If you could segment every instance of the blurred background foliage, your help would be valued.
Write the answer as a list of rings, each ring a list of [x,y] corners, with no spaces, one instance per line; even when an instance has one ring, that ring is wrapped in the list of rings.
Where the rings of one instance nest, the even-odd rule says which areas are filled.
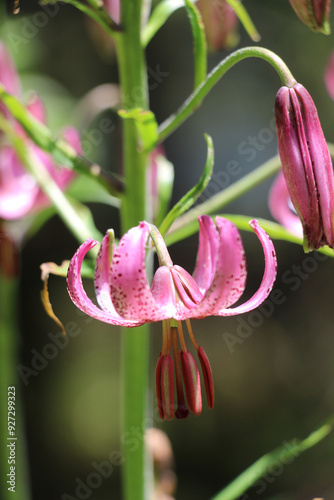
[[[241,318],[213,318],[192,322],[198,343],[204,347],[212,364],[216,394],[216,404],[213,412],[204,407],[201,417],[162,423],[154,417],[154,424],[166,431],[173,445],[178,483],[176,498],[180,500],[207,500],[261,455],[295,437],[303,437],[334,412],[333,260],[328,258],[320,262],[313,256],[306,256],[300,247],[276,241],[279,268],[275,289],[281,290],[284,304],[274,306],[270,317],[246,315]],[[93,462],[105,461],[113,451],[120,450],[120,330],[80,314],[68,297],[64,279],[53,277],[50,281],[50,294],[55,311],[65,325],[73,321],[76,336],[69,337],[66,347],[49,347],[60,342],[57,327],[45,314],[40,301],[40,263],[50,261],[59,262],[71,258],[78,244],[57,217],[53,217],[25,246],[21,256],[21,295],[18,310],[21,332],[21,364],[31,369],[33,357],[39,356],[40,369],[22,381],[33,500],[60,500],[65,493],[74,497],[79,478],[83,483],[94,470]],[[113,46],[90,21],[72,7],[60,4],[55,15],[39,16],[45,10],[34,0],[21,0],[21,14],[14,16],[8,13],[3,34],[5,41],[16,40],[12,33],[20,36],[20,44],[9,44],[21,74],[25,92],[34,89],[41,94],[47,107],[49,124],[56,131],[67,123],[77,126],[88,149],[87,156],[113,172],[120,172],[120,121],[112,111],[105,111],[93,120],[83,114],[79,103],[92,88],[105,83],[118,83],[117,68]],[[214,89],[194,115],[164,143],[165,153],[175,168],[174,202],[178,200],[199,178],[205,161],[204,131],[212,135],[216,154],[214,175],[202,201],[277,153],[277,140],[271,128],[275,95],[280,85],[278,77],[269,65],[260,60],[246,60],[231,70]],[[323,73],[333,47],[333,36],[315,35],[298,20],[287,0],[245,0],[245,4],[262,37],[260,44],[281,56],[299,82],[304,84],[314,98],[327,139],[334,142],[334,104],[325,90]],[[192,90],[193,66],[191,31],[185,11],[180,8],[148,45],[147,60],[151,73],[151,105],[160,123],[176,109]],[[294,462],[272,471],[261,484],[249,489],[247,499],[278,500],[309,500],[315,497],[334,499],[334,439],[330,437]],[[225,212],[271,218],[267,206],[269,181],[226,208]],[[255,235],[243,234],[249,275],[245,296],[249,296],[258,285],[263,272],[263,256]],[[120,499],[120,467],[115,466],[112,474],[87,496],[93,500]],[[196,256],[197,240],[195,236],[170,248],[174,261],[192,271]],[[119,223],[116,209],[96,203],[90,204],[98,229],[103,233],[112,226],[118,232]],[[161,345],[161,324],[152,325],[151,382],[154,389],[154,369]],[[104,115],[114,124],[112,133],[104,135],[103,141],[91,140]],[[209,69],[218,63],[225,54],[221,52],[209,55]],[[239,175],[226,174],[230,160],[241,166]],[[240,46],[252,45],[244,30],[240,28]],[[240,340],[232,346],[226,340],[226,332]],[[152,388],[151,403],[156,417],[155,393]],[[246,327],[248,335],[236,337]],[[136,440],[135,435],[122,437]]]

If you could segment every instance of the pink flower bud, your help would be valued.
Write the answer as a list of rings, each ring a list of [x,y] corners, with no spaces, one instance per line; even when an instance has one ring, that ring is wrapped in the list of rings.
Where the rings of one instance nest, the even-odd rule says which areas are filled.
[[[224,0],[197,0],[197,6],[201,14],[205,28],[208,46],[211,51],[234,47],[238,42],[239,37],[237,32],[238,24],[238,18],[233,8]]]
[[[333,224],[334,210],[334,180],[332,162],[314,103],[310,95],[304,87],[297,83],[294,87],[290,88],[284,86],[277,93],[275,104],[275,114],[279,151],[281,159],[283,172],[290,198],[303,225],[305,251],[317,249],[325,245],[334,246]]]
[[[317,32],[321,32],[325,34],[329,34],[330,32],[329,20],[330,8],[331,0],[290,0],[291,5],[300,19],[312,30]]]

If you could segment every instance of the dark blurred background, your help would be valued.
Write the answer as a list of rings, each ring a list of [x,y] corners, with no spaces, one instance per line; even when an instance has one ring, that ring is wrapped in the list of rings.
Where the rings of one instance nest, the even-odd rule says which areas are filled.
[[[173,445],[178,483],[176,498],[180,500],[207,500],[264,453],[296,437],[303,438],[334,412],[333,260],[306,256],[299,246],[275,241],[278,257],[278,276],[275,289],[281,291],[281,304],[268,304],[271,313],[247,314],[240,318],[212,318],[192,322],[198,343],[204,347],[212,364],[216,394],[216,404],[212,412],[205,407],[199,418],[155,424],[167,433]],[[21,364],[31,369],[33,357],[42,356],[41,369],[22,380],[33,500],[61,500],[65,494],[76,497],[75,490],[94,470],[92,463],[108,460],[109,454],[120,449],[120,329],[96,322],[81,314],[70,301],[63,278],[50,278],[50,293],[54,309],[64,324],[73,322],[76,336],[69,337],[67,347],[49,347],[60,342],[58,328],[46,315],[40,301],[40,263],[50,261],[58,263],[72,257],[78,244],[55,215],[25,245],[21,255],[21,292],[19,308],[21,336]],[[94,86],[119,81],[113,47],[101,39],[98,30],[71,6],[50,6],[48,12],[35,1],[22,0],[20,16],[7,15],[7,42],[20,70],[25,91],[35,89],[42,95],[48,110],[49,125],[55,131],[65,124],[75,124],[85,139],[90,130],[98,128],[99,121],[81,124],[77,104]],[[233,68],[217,85],[194,115],[164,143],[166,154],[176,169],[173,201],[177,201],[199,178],[205,161],[206,151],[203,133],[213,136],[216,157],[214,178],[207,191],[208,197],[218,191],[216,180],[231,160],[239,163],[241,174],[228,179],[230,184],[277,153],[277,140],[271,130],[274,99],[281,82],[273,69],[262,60],[246,60]],[[324,86],[323,73],[333,47],[333,36],[315,35],[298,20],[287,0],[246,0],[245,4],[262,37],[260,44],[281,56],[299,82],[305,85],[314,98],[327,139],[334,142],[334,105]],[[193,65],[191,33],[186,13],[181,9],[173,15],[147,47],[148,67],[165,73],[151,93],[151,105],[160,123],[180,105],[192,90]],[[317,498],[334,499],[334,439],[329,438],[292,462],[272,471],[261,484],[250,489],[246,498],[268,500],[308,500]],[[105,112],[116,128],[97,148],[92,148],[88,156],[114,172],[120,171],[119,147],[120,123],[114,114]],[[267,203],[270,180],[226,208],[223,212],[270,218]],[[249,272],[245,300],[259,284],[263,270],[262,251],[256,237],[249,233],[243,233]],[[120,499],[120,468],[115,466],[113,473],[86,497],[93,500]],[[197,240],[195,236],[170,248],[173,260],[191,272],[196,258]],[[90,206],[100,232],[119,227],[117,211],[109,206],[91,202]],[[161,324],[152,326],[151,359],[151,382],[154,387],[154,369],[161,344]],[[242,154],[242,144],[248,144],[254,136],[259,146],[253,155]],[[209,67],[216,65],[228,52],[210,54]],[[241,26],[239,47],[253,44]],[[152,404],[155,409],[155,396],[152,392]]]

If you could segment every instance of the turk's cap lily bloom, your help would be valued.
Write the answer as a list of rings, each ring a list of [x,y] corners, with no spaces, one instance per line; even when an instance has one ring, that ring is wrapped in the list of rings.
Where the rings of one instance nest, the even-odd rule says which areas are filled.
[[[331,0],[290,0],[290,4],[296,13],[303,23],[307,25],[310,29],[316,32],[321,32],[325,34],[329,34],[330,32],[329,20]]]
[[[333,222],[334,214],[334,179],[332,162],[326,141],[321,126],[315,105],[310,95],[302,85],[298,83],[291,88],[285,86],[281,87],[277,94],[275,104],[275,115],[279,152],[282,164],[282,169],[291,201],[303,225],[305,252],[327,245],[333,248],[334,244]]]
[[[33,178],[25,169],[12,146],[6,143],[6,137],[1,133],[0,138],[0,218],[8,220],[14,220],[39,211],[49,205],[49,200],[40,189]],[[6,108],[0,104],[0,111],[6,118],[14,122],[16,133],[22,137],[32,156],[39,160],[60,188],[64,191],[75,176],[75,171],[56,165],[51,156],[42,150],[31,141],[22,128],[11,116]],[[0,82],[4,87],[6,91],[21,100],[22,99],[20,81],[13,62],[3,43],[0,40]],[[31,115],[42,123],[46,123],[46,114],[44,105],[38,94],[32,94],[26,105],[26,109]],[[79,133],[72,127],[67,127],[62,132],[62,136],[73,148],[78,154],[82,153]]]
[[[189,409],[197,415],[201,412],[202,404],[199,373],[193,356],[186,348],[181,321],[186,320],[188,332],[198,356],[204,379],[209,408],[214,404],[213,384],[210,364],[204,351],[195,341],[190,322],[190,318],[203,318],[210,315],[231,316],[247,312],[257,307],[268,297],[276,277],[276,256],[272,241],[254,219],[250,224],[262,244],[265,257],[265,268],[261,285],[251,298],[244,303],[232,308],[242,295],[246,282],[246,267],[244,251],[239,232],[234,224],[220,216],[214,221],[208,216],[200,216],[199,221],[199,244],[195,269],[192,277],[184,268],[173,264],[163,239],[156,228],[144,221],[124,234],[115,249],[112,231],[108,231],[102,241],[96,263],[94,282],[98,306],[91,301],[84,290],[81,278],[82,262],[88,251],[98,243],[90,239],[81,245],[70,262],[67,279],[68,292],[75,305],[85,313],[105,323],[133,327],[149,322],[163,321],[163,343],[156,369],[156,386],[159,411],[162,418],[172,419],[175,413],[177,418],[185,418],[189,412],[183,394],[182,378]],[[150,285],[147,278],[145,263],[147,248],[153,242],[160,264]],[[174,413],[174,364],[178,403],[177,409]],[[178,338],[181,348],[181,354],[178,348]],[[174,354],[173,364],[171,348]]]
[[[238,18],[233,8],[224,0],[198,0],[196,4],[201,14],[205,29],[208,46],[210,50],[215,51],[234,47],[238,42],[239,38],[238,31]]]
[[[287,187],[283,173],[281,171],[274,181],[270,190],[269,197],[269,206],[272,216],[291,233],[299,237],[303,238],[303,230],[301,222],[292,205]]]

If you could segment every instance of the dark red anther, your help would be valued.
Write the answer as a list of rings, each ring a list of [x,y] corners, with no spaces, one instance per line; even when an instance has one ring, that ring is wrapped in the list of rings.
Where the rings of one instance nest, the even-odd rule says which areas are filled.
[[[197,351],[202,370],[205,386],[207,398],[208,408],[212,409],[214,405],[214,392],[212,372],[210,363],[208,358],[203,348],[199,347]]]

